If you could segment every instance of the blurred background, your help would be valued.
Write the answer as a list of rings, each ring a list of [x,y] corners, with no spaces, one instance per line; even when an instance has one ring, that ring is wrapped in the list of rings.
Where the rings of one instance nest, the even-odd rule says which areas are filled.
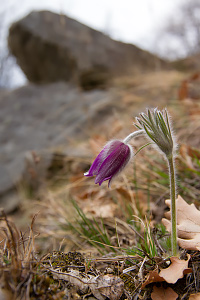
[[[9,26],[15,21],[22,18],[33,10],[49,10],[61,14],[65,14],[91,27],[104,33],[114,39],[127,43],[131,43],[158,55],[166,59],[172,60],[193,54],[198,51],[200,46],[200,0],[194,0],[189,1],[181,0],[170,0],[166,1],[152,0],[143,0],[139,1],[133,0],[118,1],[110,0],[95,1],[91,0],[53,0],[49,1],[45,0],[37,0],[33,1],[23,0],[19,3],[14,0],[9,0],[5,2],[1,0],[0,11],[0,88],[12,88],[23,85],[26,81],[26,77],[17,64],[15,58],[10,55],[7,45],[7,39]]]

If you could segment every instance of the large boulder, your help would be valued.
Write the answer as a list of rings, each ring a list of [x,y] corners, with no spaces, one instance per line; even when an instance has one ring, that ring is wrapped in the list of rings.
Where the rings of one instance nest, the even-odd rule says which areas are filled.
[[[116,110],[119,103],[114,94],[109,91],[98,91],[82,92],[77,88],[65,83],[55,83],[39,86],[31,84],[12,91],[8,91],[0,94],[0,102],[1,106],[0,115],[1,124],[0,135],[0,206],[9,211],[13,210],[20,200],[16,193],[22,178],[24,178],[24,173],[28,168],[30,174],[26,173],[25,177],[32,175],[34,176],[34,159],[37,164],[37,158],[38,154],[42,158],[37,168],[42,168],[38,171],[40,178],[38,180],[43,176],[55,157],[56,153],[63,153],[63,155],[78,156],[88,156],[81,147],[74,147],[80,142],[89,138],[91,128],[95,124],[96,128],[103,122],[105,122],[105,118],[109,119],[108,115],[112,115],[112,108]]]
[[[80,84],[85,89],[91,89],[94,87],[105,87],[110,78],[114,75],[118,75],[132,71],[154,70],[159,66],[167,66],[166,62],[148,52],[141,49],[133,45],[115,41],[104,34],[80,23],[66,16],[57,14],[47,11],[35,11],[12,25],[9,32],[8,44],[12,54],[16,56],[19,65],[26,75],[29,81],[36,83],[46,83],[58,81],[73,81]]]

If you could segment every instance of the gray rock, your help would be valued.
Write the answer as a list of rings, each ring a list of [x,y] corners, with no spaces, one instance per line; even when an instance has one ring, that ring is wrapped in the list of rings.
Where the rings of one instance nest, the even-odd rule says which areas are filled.
[[[58,81],[73,81],[80,84],[85,89],[90,89],[98,87],[105,88],[109,80],[113,75],[117,76],[126,73],[130,70],[153,70],[159,66],[165,66],[168,64],[152,54],[133,45],[115,41],[104,34],[80,23],[66,16],[57,14],[47,11],[34,11],[24,18],[12,25],[9,33],[8,44],[12,54],[16,56],[18,63],[30,81],[36,83],[46,83]]]
[[[41,178],[51,162],[53,156],[61,146],[65,154],[86,155],[85,153],[77,153],[78,149],[73,149],[74,140],[79,141],[83,140],[88,137],[90,127],[99,124],[105,121],[106,115],[111,114],[113,107],[117,107],[116,99],[112,93],[108,91],[100,91],[82,92],[77,88],[65,83],[55,83],[53,84],[37,86],[33,84],[12,91],[8,91],[0,96],[0,102],[1,106],[0,115],[1,124],[0,131],[0,198],[3,199],[0,204],[10,211],[15,208],[18,201],[16,197],[16,204],[12,201],[13,205],[9,205],[5,207],[8,197],[8,195],[13,195],[13,191],[24,175],[25,170],[29,170],[32,175],[34,175],[34,155],[32,151],[42,156],[39,173]],[[26,178],[30,175],[25,174]]]

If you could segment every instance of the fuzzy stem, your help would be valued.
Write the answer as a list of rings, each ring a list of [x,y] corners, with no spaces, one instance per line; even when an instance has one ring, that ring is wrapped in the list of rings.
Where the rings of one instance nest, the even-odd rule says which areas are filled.
[[[132,139],[140,135],[146,134],[144,133],[146,132],[142,129],[140,130],[136,130],[138,131],[133,132],[126,137],[123,141],[124,144],[126,144]]]
[[[170,185],[170,190],[171,208],[171,241],[172,251],[172,255],[175,256],[177,255],[177,230],[176,211],[176,184],[175,171],[175,167],[174,163],[173,154],[171,156],[167,157],[169,167]]]

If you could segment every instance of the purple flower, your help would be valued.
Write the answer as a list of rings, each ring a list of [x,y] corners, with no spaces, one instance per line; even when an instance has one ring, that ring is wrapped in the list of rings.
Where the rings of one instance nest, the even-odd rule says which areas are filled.
[[[92,176],[96,175],[95,183],[101,185],[103,181],[109,180],[108,185],[109,186],[110,186],[111,180],[123,170],[130,160],[133,152],[131,146],[122,142],[118,140],[109,141],[106,145],[96,158],[90,168],[89,171],[84,174],[84,175],[89,177]]]

